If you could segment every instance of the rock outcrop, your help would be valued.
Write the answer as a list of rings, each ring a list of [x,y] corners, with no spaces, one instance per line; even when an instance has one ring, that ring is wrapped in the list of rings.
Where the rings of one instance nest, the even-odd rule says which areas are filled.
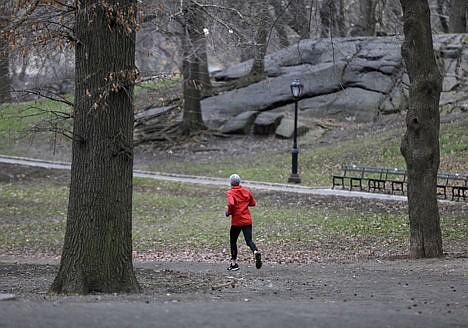
[[[327,118],[365,122],[376,118],[376,116],[398,112],[406,109],[409,82],[401,55],[401,44],[404,39],[400,36],[393,37],[369,37],[306,40],[267,56],[265,65],[268,78],[260,82],[213,97],[205,99],[202,103],[203,116],[206,123],[211,127],[218,128],[244,111],[252,111],[265,112],[273,109],[287,117],[293,110],[289,85],[296,78],[300,79],[305,88],[300,101],[300,120],[311,118]],[[441,101],[441,111],[468,111],[468,35],[464,34],[434,35],[434,47],[444,79]],[[249,73],[251,60],[228,68],[218,73],[215,78],[220,81],[236,79]]]
[[[293,133],[285,128],[293,117],[294,107],[290,89],[291,82],[295,79],[300,79],[305,88],[299,103],[299,121],[301,129],[314,128],[312,122],[318,118],[324,118],[342,121],[366,122],[377,119],[378,116],[402,111],[406,109],[409,83],[401,55],[402,36],[389,37],[364,37],[306,40],[267,56],[265,62],[267,78],[259,82],[237,89],[204,99],[202,103],[202,114],[206,125],[226,133],[275,133],[281,125],[281,131],[278,136],[287,137]],[[468,112],[468,34],[446,34],[433,36],[435,50],[441,72],[444,78],[440,104],[442,113],[456,111]],[[214,75],[217,81],[226,81],[238,79],[248,74],[253,61],[247,61],[230,67]],[[268,118],[268,123],[261,123]]]

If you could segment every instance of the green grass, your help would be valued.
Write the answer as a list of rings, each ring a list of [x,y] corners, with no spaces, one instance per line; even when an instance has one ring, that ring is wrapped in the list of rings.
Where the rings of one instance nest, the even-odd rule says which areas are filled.
[[[16,104],[0,105],[0,141],[0,152],[3,154],[9,154],[22,155],[16,153],[14,149],[15,143],[19,140],[25,140],[33,138],[48,139],[53,139],[60,142],[65,139],[62,135],[49,132],[53,129],[62,129],[71,130],[71,121],[59,118],[64,114],[70,113],[71,108],[63,102],[59,102],[47,100],[36,100]],[[40,133],[32,133],[38,130],[43,131]],[[72,101],[70,97],[69,101]]]
[[[314,186],[330,186],[330,176],[340,172],[342,163],[350,163],[374,166],[381,166],[401,168],[406,168],[404,159],[400,152],[400,144],[401,138],[404,133],[403,129],[387,131],[377,135],[363,136],[356,139],[339,142],[333,145],[324,145],[313,147],[309,147],[306,142],[300,142],[299,167],[299,173],[303,185]],[[229,176],[232,172],[236,172],[247,180],[275,182],[286,182],[290,172],[290,156],[289,151],[283,152],[272,152],[267,155],[263,154],[255,154],[231,156],[222,160],[213,159],[208,163],[201,163],[194,166],[192,162],[184,161],[166,161],[160,160],[151,168],[155,171],[221,177]],[[451,172],[466,172],[466,164],[468,160],[468,141],[466,133],[467,119],[458,122],[442,125],[440,136],[440,145],[441,153],[440,170]]]
[[[407,243],[409,232],[407,215],[397,210],[390,213],[374,213],[364,210],[357,211],[344,206],[340,208],[331,208],[317,204],[305,205],[300,199],[290,198],[285,201],[277,201],[262,194],[257,198],[258,206],[251,209],[254,220],[254,231],[255,239],[262,247],[274,249],[281,245],[287,245],[307,249],[314,245],[319,253],[358,253],[367,248],[382,253],[404,249]],[[228,248],[229,219],[224,217],[225,203],[225,188],[167,182],[138,178],[134,182],[135,187],[133,199],[133,234],[134,250],[140,253],[151,252],[155,250],[177,252],[183,250],[212,250],[216,252]],[[67,204],[67,188],[56,185],[46,184],[36,185],[27,183],[13,184],[0,183],[0,201],[3,205],[0,209],[0,254],[60,254],[64,236]],[[449,245],[454,242],[462,243],[468,240],[468,229],[467,217],[442,215],[441,223],[444,245]]]
[[[225,188],[157,181],[139,178],[135,180],[133,220],[134,249],[140,253],[158,249],[220,249],[228,247],[227,233],[230,221],[223,216],[225,205]],[[369,246],[382,250],[406,248],[409,231],[406,213],[396,212],[375,214],[370,211],[354,212],[344,208],[329,209],[311,204],[300,204],[296,202],[270,202],[259,199],[259,207],[252,209],[255,222],[254,231],[256,239],[263,245],[318,245],[317,248],[359,251],[359,247]],[[52,252],[59,255],[62,244],[66,217],[68,189],[45,181],[40,184],[33,184],[26,182],[15,184],[0,183],[0,253]],[[387,130],[377,135],[363,136],[329,145],[309,146],[307,136],[299,138],[300,149],[299,172],[304,185],[319,186],[330,186],[330,175],[339,172],[341,163],[353,163],[404,168],[404,160],[399,151],[400,140],[404,130]],[[286,151],[267,154],[253,154],[234,156],[202,163],[158,160],[153,169],[157,171],[210,176],[224,178],[234,172],[239,173],[244,179],[275,182],[285,182],[290,172],[290,152]],[[29,137],[28,129],[41,120],[53,117],[53,111],[68,111],[66,106],[48,101],[32,101],[27,103],[0,106],[0,153],[14,153],[15,140]],[[465,172],[468,161],[468,141],[466,132],[467,118],[459,121],[442,124],[440,136],[441,158],[440,170],[452,172]],[[463,215],[454,216],[442,215],[441,222],[444,244],[455,242],[462,243],[468,241],[467,216]],[[49,133],[42,138],[54,137]]]

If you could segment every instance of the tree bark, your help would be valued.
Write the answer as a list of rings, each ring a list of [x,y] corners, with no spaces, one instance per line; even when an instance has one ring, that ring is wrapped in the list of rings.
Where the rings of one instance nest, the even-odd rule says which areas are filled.
[[[444,9],[446,0],[437,0],[437,12],[441,26],[442,32],[444,33],[448,33],[449,31],[449,27],[447,17]]]
[[[321,37],[323,38],[344,36],[344,20],[343,1],[324,0],[320,9],[321,29]]]
[[[375,8],[376,4],[375,0],[360,0],[359,5],[360,9],[360,13],[361,23],[357,25],[361,25],[362,34],[360,35],[367,36],[373,36],[375,33],[376,18],[375,17]]]
[[[290,9],[291,13],[289,23],[290,27],[299,35],[300,39],[310,39],[309,22],[309,11],[306,7],[305,0],[295,0],[291,2]]]
[[[203,32],[201,29],[203,25],[200,14],[197,10],[196,4],[189,0],[184,0],[183,5],[183,63],[182,67],[183,75],[183,86],[184,106],[182,128],[184,134],[189,135],[194,132],[206,129],[202,116],[201,107],[202,92],[210,86],[205,82],[209,81],[209,77],[207,68],[206,45],[206,40]]]
[[[280,46],[281,48],[285,48],[289,46],[290,44],[288,39],[288,35],[286,29],[287,22],[286,21],[286,16],[284,12],[285,9],[282,6],[280,1],[278,1],[272,0],[274,1],[270,1],[271,5],[273,6],[276,24],[275,25],[275,29],[278,35]]]
[[[449,33],[467,33],[467,16],[468,4],[466,0],[450,0],[449,11]]]
[[[265,66],[264,61],[266,53],[267,47],[268,28],[269,24],[268,1],[266,0],[262,0],[257,4],[256,25],[256,32],[254,49],[254,59],[253,64],[250,71],[250,75],[257,76],[261,76],[265,74]]]
[[[440,160],[439,145],[439,128],[440,124],[439,103],[442,79],[436,63],[433,48],[430,20],[430,12],[427,0],[400,0],[403,10],[405,40],[402,46],[402,53],[410,80],[409,101],[409,107],[406,119],[407,130],[402,140],[401,150],[406,162],[408,173],[408,199],[410,230],[410,256],[414,258],[433,257],[442,256],[443,252],[437,196],[437,174]]]
[[[0,103],[9,102],[11,99],[10,91],[11,87],[11,82],[9,72],[9,44],[7,36],[3,33],[4,28],[8,25],[8,21],[6,18],[0,17]]]
[[[132,255],[132,182],[133,160],[133,101],[134,81],[136,77],[135,56],[136,0],[77,0],[75,33],[78,40],[76,47],[74,129],[73,134],[71,178],[66,233],[59,271],[50,289],[50,293],[83,294],[95,292],[111,293],[116,292],[139,292],[139,286],[133,270]]]

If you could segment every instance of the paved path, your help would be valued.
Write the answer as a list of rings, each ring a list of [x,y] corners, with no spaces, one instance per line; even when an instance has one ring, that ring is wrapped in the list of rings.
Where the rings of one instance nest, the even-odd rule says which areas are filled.
[[[403,196],[375,193],[360,192],[326,188],[316,188],[298,185],[290,184],[272,183],[244,180],[243,185],[249,189],[289,192],[316,195],[330,195],[343,197],[366,198],[395,201],[407,201],[407,197]],[[227,179],[199,176],[166,173],[152,172],[148,171],[134,170],[134,176],[159,180],[208,185],[225,186],[229,183]],[[70,170],[70,163],[49,161],[22,157],[6,156],[0,156],[0,163],[4,163],[29,166],[40,167],[51,169],[66,170]]]
[[[415,261],[369,261],[350,263],[318,263],[304,266],[292,265],[267,265],[260,270],[245,266],[238,272],[231,274],[241,276],[245,281],[235,288],[224,288],[206,291],[164,292],[137,296],[101,295],[50,297],[34,296],[30,298],[19,296],[13,300],[0,302],[0,327],[42,328],[57,327],[77,328],[82,327],[107,327],[111,328],[138,327],[266,327],[270,328],[331,327],[362,328],[389,327],[428,328],[467,327],[468,319],[467,302],[466,259],[430,259]],[[210,263],[170,263],[147,262],[136,264],[137,267],[152,270],[173,270],[184,273],[204,273],[217,274],[221,279],[227,275],[224,267]],[[30,284],[31,274],[24,274],[29,277],[21,284]]]

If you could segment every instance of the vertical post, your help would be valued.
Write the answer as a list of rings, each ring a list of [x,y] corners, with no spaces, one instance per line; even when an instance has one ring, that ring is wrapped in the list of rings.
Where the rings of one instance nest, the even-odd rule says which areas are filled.
[[[293,143],[292,152],[292,172],[288,180],[289,183],[299,183],[302,181],[301,180],[298,174],[298,154],[299,152],[297,144],[297,131],[298,109],[298,100],[296,96],[295,99],[295,104],[294,125]]]

